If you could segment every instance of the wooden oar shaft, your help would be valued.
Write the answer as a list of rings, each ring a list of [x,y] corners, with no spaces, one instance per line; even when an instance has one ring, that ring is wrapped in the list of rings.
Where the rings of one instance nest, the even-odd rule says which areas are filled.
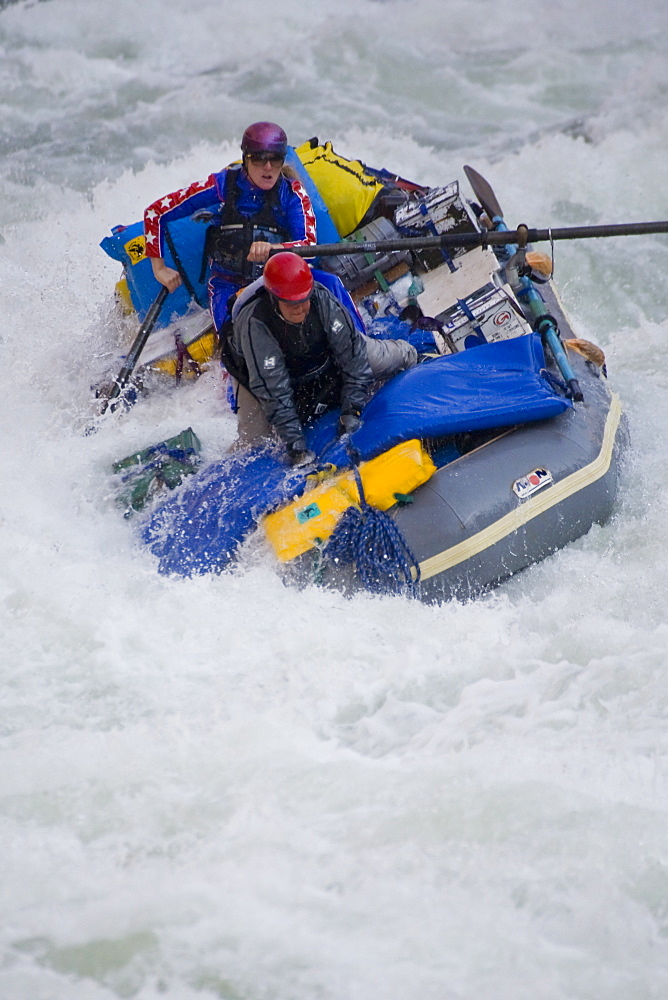
[[[530,243],[577,239],[598,238],[668,233],[668,221],[545,229],[524,228],[519,230],[492,231],[478,233],[444,234],[436,236],[410,237],[365,242],[345,241],[338,243],[291,247],[291,251],[303,257],[319,257],[358,253],[371,253],[401,250],[415,250],[435,248],[450,248],[483,247],[519,243],[522,239]]]

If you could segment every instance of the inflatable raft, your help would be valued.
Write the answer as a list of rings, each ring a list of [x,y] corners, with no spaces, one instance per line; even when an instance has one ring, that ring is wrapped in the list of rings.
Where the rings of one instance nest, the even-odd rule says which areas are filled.
[[[620,464],[629,438],[619,399],[593,364],[574,352],[572,362],[584,399],[552,418],[451,437],[452,457],[412,493],[409,503],[398,502],[390,513],[415,562],[416,595],[426,601],[472,598],[587,533],[594,523],[603,524],[612,514],[618,487]],[[287,564],[293,580],[314,578],[348,592],[359,587],[354,564],[320,557],[306,554]],[[559,317],[560,328],[568,333],[568,324],[556,301],[550,301],[551,314]]]
[[[324,282],[337,282],[357,321],[371,336],[408,338],[419,348],[421,363],[378,388],[365,407],[360,428],[349,441],[335,438],[336,411],[307,427],[307,442],[319,459],[314,470],[291,470],[278,446],[232,456],[201,467],[195,435],[163,444],[118,463],[127,499],[133,483],[142,503],[129,503],[140,537],[155,555],[161,572],[185,575],[222,571],[236,560],[243,541],[258,533],[286,580],[300,585],[315,581],[352,593],[359,589],[408,593],[426,601],[474,597],[586,533],[593,524],[606,522],[613,511],[627,431],[619,397],[609,388],[603,355],[593,344],[575,338],[550,280],[550,261],[517,242],[485,246],[480,234],[506,231],[497,204],[484,205],[485,181],[466,167],[475,198],[482,182],[483,205],[465,199],[457,182],[429,190],[351,161],[363,183],[354,195],[338,186],[334,151],[313,141],[293,153],[309,182],[319,218],[319,243],[344,244],[315,261]],[[173,234],[178,265],[195,278],[206,275],[192,222]],[[204,309],[192,296],[166,304],[163,331],[188,321]],[[141,318],[157,288],[127,273],[138,264],[123,261],[133,306]],[[120,229],[104,247],[121,260],[120,246],[140,237]],[[432,245],[439,234],[448,234],[450,249]]]

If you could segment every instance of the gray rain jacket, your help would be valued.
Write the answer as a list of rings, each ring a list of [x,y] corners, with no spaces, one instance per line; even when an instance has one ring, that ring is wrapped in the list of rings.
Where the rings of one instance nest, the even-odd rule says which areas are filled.
[[[306,449],[302,424],[313,416],[340,405],[343,413],[359,412],[364,405],[373,378],[368,359],[365,340],[355,327],[346,309],[324,286],[316,281],[311,301],[311,310],[302,326],[287,323],[278,313],[269,295],[263,288],[236,312],[229,344],[240,365],[234,373],[258,400],[267,419],[288,447],[296,451]]]

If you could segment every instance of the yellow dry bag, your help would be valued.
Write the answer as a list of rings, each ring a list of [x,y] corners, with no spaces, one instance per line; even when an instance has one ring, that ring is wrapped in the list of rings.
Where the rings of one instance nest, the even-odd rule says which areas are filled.
[[[313,145],[307,142],[296,148],[295,152],[317,188],[339,233],[343,238],[356,230],[376,197],[383,189],[384,185],[358,160],[349,160],[337,154],[329,141],[322,145]]]

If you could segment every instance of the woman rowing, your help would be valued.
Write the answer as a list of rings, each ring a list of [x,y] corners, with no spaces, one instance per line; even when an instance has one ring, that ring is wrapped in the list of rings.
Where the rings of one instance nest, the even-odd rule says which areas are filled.
[[[144,214],[146,249],[156,280],[172,292],[183,282],[177,270],[166,265],[164,259],[169,223],[188,216],[199,217],[209,223],[205,249],[211,268],[208,286],[210,307],[216,330],[220,330],[227,313],[227,306],[230,296],[259,276],[272,246],[291,247],[316,244],[316,218],[309,196],[295,173],[285,165],[287,138],[284,129],[272,122],[256,122],[245,130],[241,143],[242,161],[189,186],[158,199],[147,208]]]

